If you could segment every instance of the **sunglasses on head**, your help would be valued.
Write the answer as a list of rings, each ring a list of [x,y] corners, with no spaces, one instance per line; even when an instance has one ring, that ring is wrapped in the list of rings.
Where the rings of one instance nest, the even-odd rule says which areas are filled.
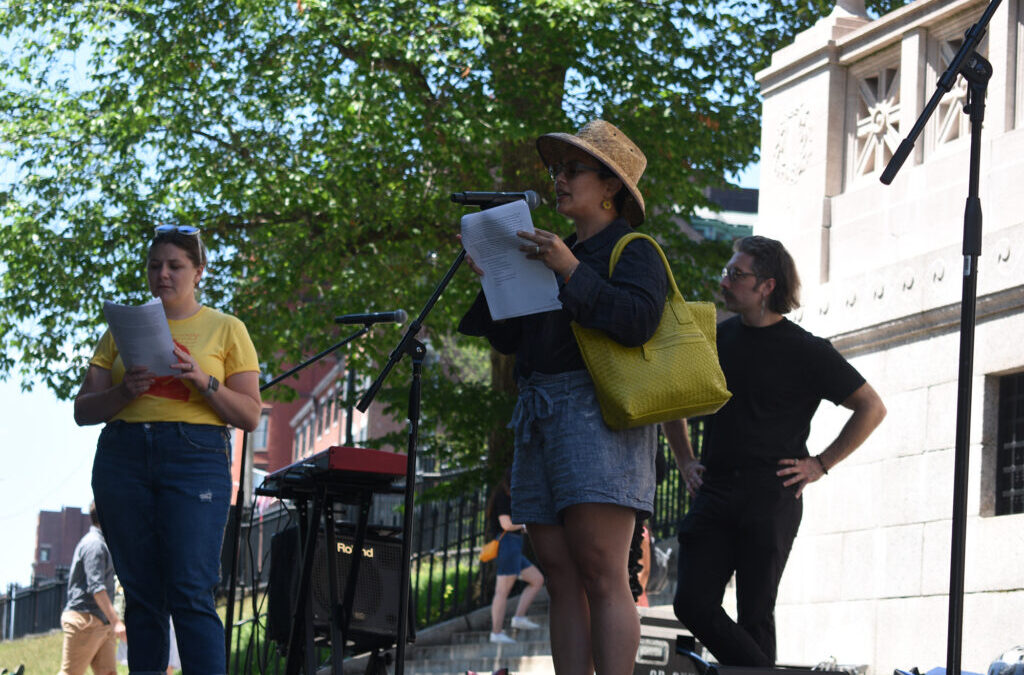
[[[552,180],[556,179],[558,175],[564,173],[567,180],[571,180],[584,171],[596,172],[600,174],[608,173],[602,168],[596,167],[588,165],[578,160],[573,160],[565,162],[557,162],[552,164],[547,168]]]
[[[200,232],[200,228],[193,226],[189,226],[185,225],[181,226],[177,225],[159,225],[154,228],[154,233],[158,235],[165,234],[174,233],[174,232],[185,235],[198,235]]]

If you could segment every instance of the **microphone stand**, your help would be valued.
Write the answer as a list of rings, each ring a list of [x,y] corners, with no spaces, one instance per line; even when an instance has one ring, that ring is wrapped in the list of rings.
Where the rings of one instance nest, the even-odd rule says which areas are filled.
[[[357,409],[365,413],[390,372],[406,353],[410,356],[412,363],[412,379],[409,390],[408,407],[409,431],[408,435],[406,480],[404,498],[402,554],[403,565],[400,584],[397,643],[395,665],[395,675],[403,675],[406,643],[408,639],[409,620],[408,616],[411,576],[411,551],[417,447],[420,411],[422,365],[426,354],[426,346],[416,338],[424,320],[438,300],[466,256],[466,251],[462,249],[416,318],[409,324],[408,328],[377,377],[357,404]]]
[[[946,675],[961,675],[961,662],[969,452],[969,442],[977,284],[977,263],[981,253],[982,227],[982,211],[979,196],[980,153],[987,85],[993,71],[991,64],[975,52],[1001,0],[992,0],[978,21],[966,32],[963,44],[938,82],[937,88],[907,138],[902,142],[880,178],[884,184],[890,184],[911,150],[917,137],[944,94],[950,90],[958,74],[962,74],[969,85],[964,110],[970,115],[971,133],[968,196],[963,221],[963,253],[964,259],[961,314],[952,527]]]
[[[231,569],[225,621],[226,672],[230,672],[231,643],[233,627],[235,597],[237,588],[238,564],[241,530],[242,504],[245,497],[245,466],[249,433],[244,433],[240,455],[239,485],[232,511],[234,518],[230,539],[232,543]],[[356,332],[346,337],[329,348],[322,351],[258,388],[261,393],[325,357],[343,346],[367,333],[371,324],[366,324]]]

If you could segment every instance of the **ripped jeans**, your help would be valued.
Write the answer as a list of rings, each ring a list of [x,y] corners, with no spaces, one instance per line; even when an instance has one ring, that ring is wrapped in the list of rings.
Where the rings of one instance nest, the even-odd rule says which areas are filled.
[[[169,651],[169,615],[174,618],[183,672],[216,675],[225,672],[224,630],[215,609],[214,592],[220,577],[220,555],[232,487],[228,457],[229,437],[226,427],[175,422],[131,423],[116,421],[107,424],[99,438],[93,469],[92,484],[99,519],[119,579],[125,590],[129,667],[133,675],[165,673]]]

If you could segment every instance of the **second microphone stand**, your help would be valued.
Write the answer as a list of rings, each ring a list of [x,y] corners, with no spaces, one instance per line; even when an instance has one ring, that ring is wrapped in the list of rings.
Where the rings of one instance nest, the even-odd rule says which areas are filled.
[[[225,637],[227,672],[231,672],[230,665],[235,600],[237,589],[238,563],[241,534],[242,505],[245,499],[246,464],[248,448],[248,439],[250,434],[246,433],[243,437],[240,454],[239,482],[235,503],[232,508],[233,518],[229,539],[231,547],[230,577],[225,622]],[[258,389],[261,393],[312,364],[317,362],[347,344],[366,334],[369,330],[369,325],[365,325],[358,330],[327,349],[322,351],[263,385]]]
[[[406,480],[404,496],[402,555],[403,564],[400,585],[398,631],[395,664],[395,675],[403,675],[406,645],[408,638],[408,618],[411,576],[411,552],[417,449],[420,411],[422,366],[426,355],[426,346],[416,338],[426,318],[451,280],[467,254],[462,250],[415,319],[409,324],[408,328],[377,377],[357,404],[357,409],[365,413],[390,372],[404,355],[409,355],[412,363],[412,378],[409,390],[408,409],[409,430],[408,434]]]

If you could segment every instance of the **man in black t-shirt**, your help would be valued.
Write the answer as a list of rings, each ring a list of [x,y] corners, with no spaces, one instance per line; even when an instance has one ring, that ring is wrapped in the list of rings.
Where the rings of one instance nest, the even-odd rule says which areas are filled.
[[[884,418],[886,409],[875,391],[827,340],[814,336],[782,316],[798,305],[799,280],[792,259],[780,242],[755,235],[739,240],[720,282],[726,308],[738,314],[718,325],[717,342],[719,357],[732,398],[707,422],[702,463],[693,456],[684,419],[662,425],[688,490],[696,497],[681,525],[678,583],[673,609],[678,617],[723,665],[774,666],[776,656],[774,610],[778,587],[802,514],[801,493],[862,444]],[[810,456],[806,446],[812,418],[823,398],[854,411],[836,438],[819,454]],[[722,609],[725,586],[736,573],[737,622]]]

